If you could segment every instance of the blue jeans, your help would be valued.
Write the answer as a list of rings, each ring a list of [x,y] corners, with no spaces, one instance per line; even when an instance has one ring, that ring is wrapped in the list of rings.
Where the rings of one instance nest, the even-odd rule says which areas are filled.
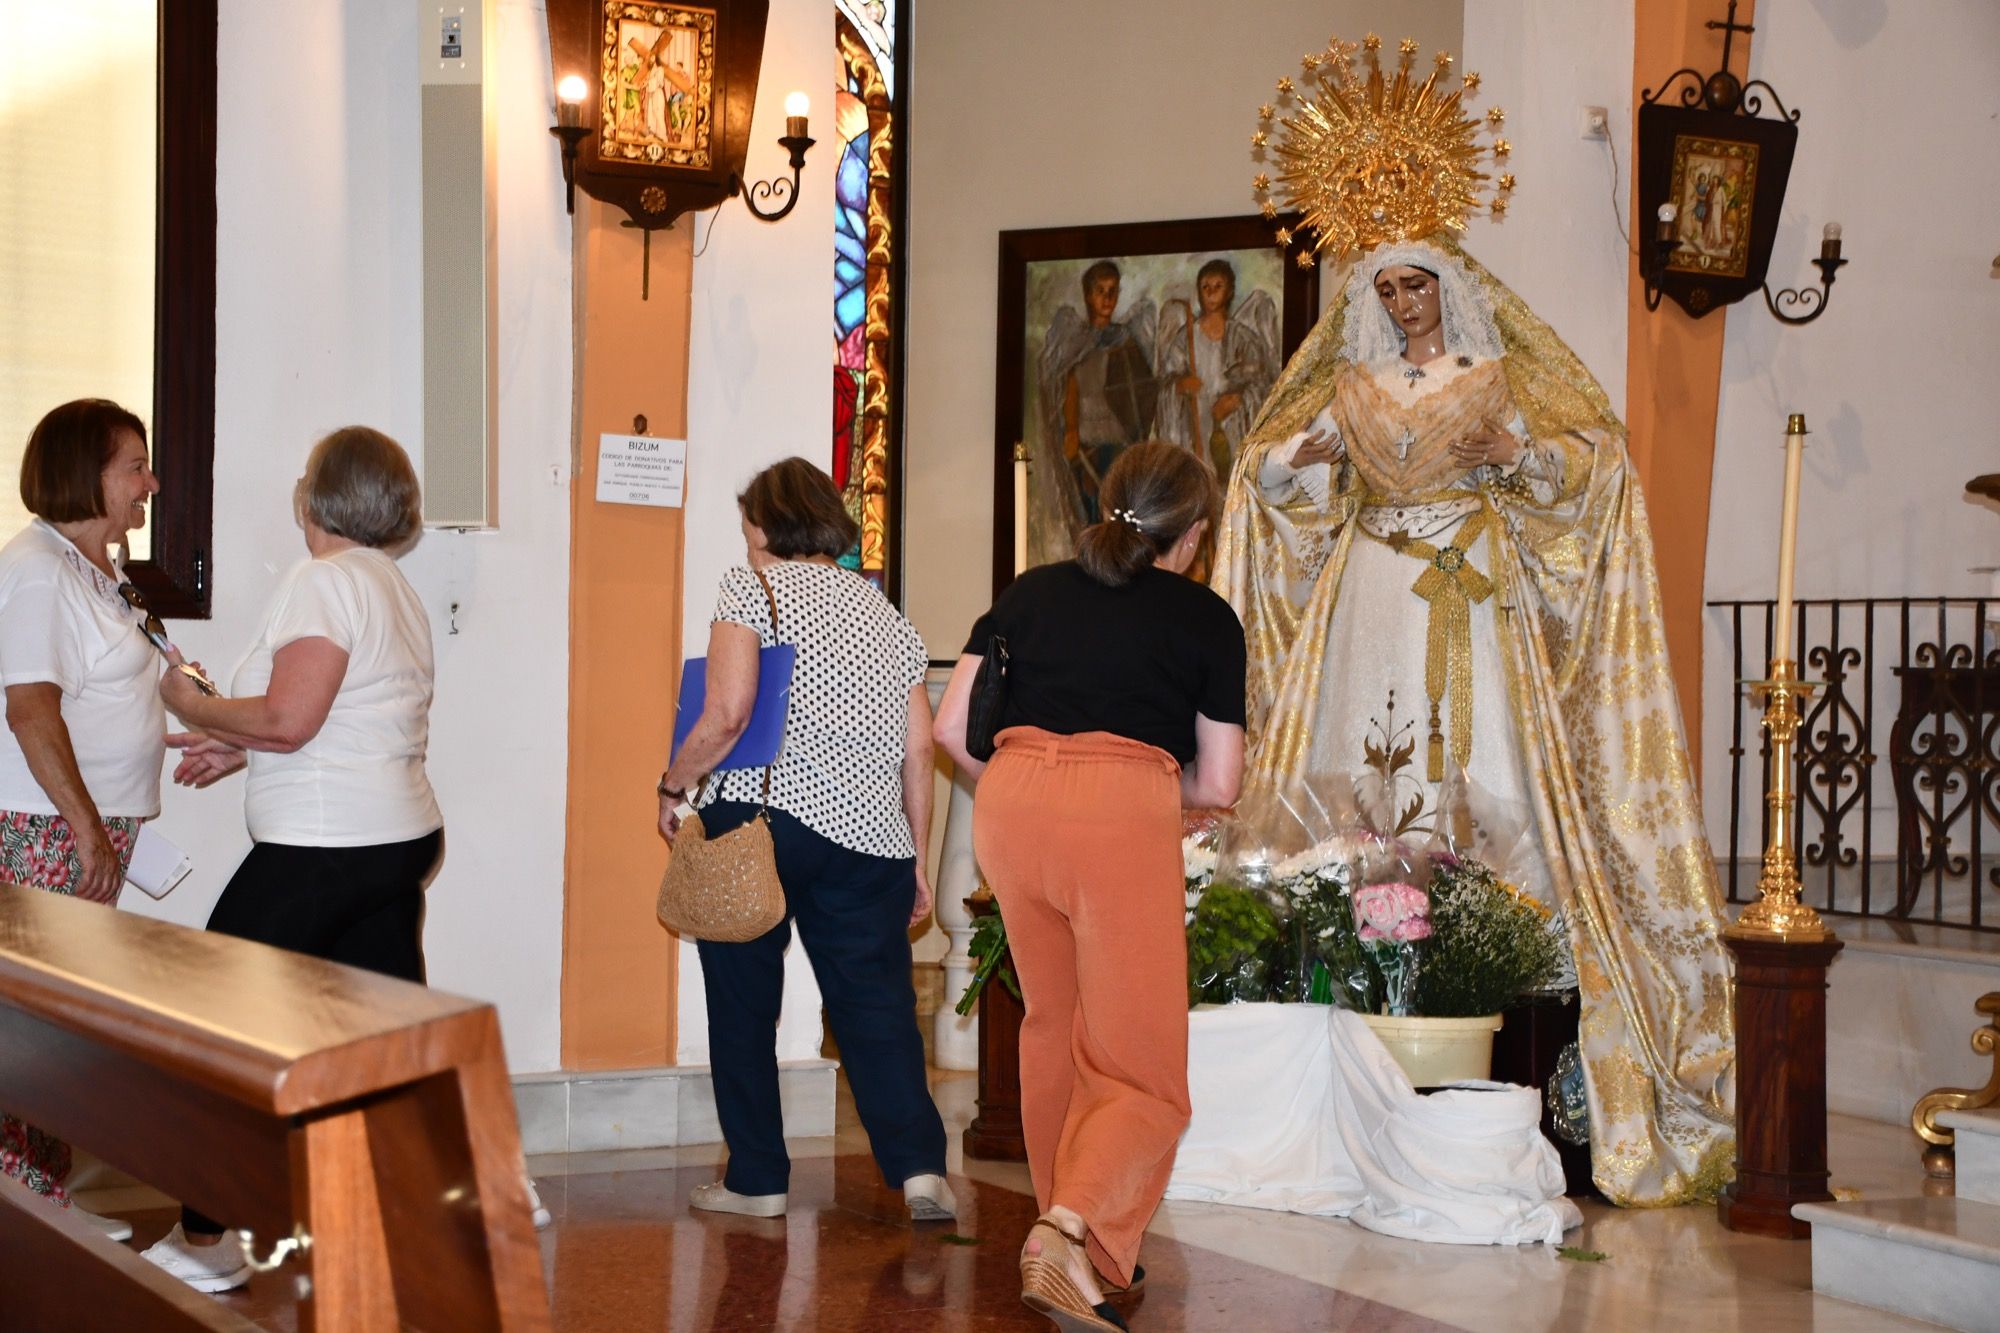
[[[787,897],[787,920],[755,940],[742,943],[699,942],[707,1001],[711,1061],[719,1120],[730,1154],[723,1183],[738,1194],[763,1195],[787,1192],[790,1161],[785,1149],[776,1050],[785,954],[793,923],[814,970],[855,1102],[885,1184],[898,1189],[908,1177],[945,1170],[945,1133],[928,1088],[925,1056],[916,1017],[908,923],[915,895],[914,860],[867,855],[838,845],[781,810],[768,812],[778,873]],[[752,803],[716,801],[701,811],[705,831],[714,837],[746,823],[757,808]]]

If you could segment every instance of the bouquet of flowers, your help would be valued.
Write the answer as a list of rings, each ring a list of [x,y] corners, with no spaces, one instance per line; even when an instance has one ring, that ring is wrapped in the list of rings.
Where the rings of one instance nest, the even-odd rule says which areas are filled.
[[[1192,1002],[1306,1001],[1398,1016],[1470,1017],[1497,1012],[1525,993],[1561,984],[1566,951],[1564,925],[1516,884],[1508,870],[1532,850],[1532,830],[1519,815],[1454,773],[1432,803],[1399,773],[1405,747],[1383,746],[1381,772],[1252,796],[1219,822],[1207,817],[1183,845]]]
[[[1287,911],[1285,942],[1288,955],[1282,963],[1283,993],[1272,998],[1366,1008],[1378,988],[1357,934],[1352,895],[1358,876],[1361,840],[1348,833],[1327,838],[1273,866],[1272,879]]]
[[[1203,1003],[1220,1004],[1273,999],[1272,972],[1280,957],[1281,928],[1275,913],[1261,895],[1233,885],[1217,883],[1207,889],[1192,912],[1187,931],[1187,947],[1190,1006]]]
[[[1434,1017],[1474,1017],[1498,1012],[1523,995],[1552,986],[1562,970],[1562,938],[1553,930],[1550,910],[1480,861],[1440,854],[1430,882],[1428,954],[1415,986],[1415,1012]]]
[[[1432,938],[1429,897],[1424,886],[1430,876],[1428,858],[1391,839],[1373,839],[1363,860],[1364,883],[1354,891],[1353,900],[1358,939],[1380,979],[1380,1003],[1391,1016],[1407,1016],[1416,1012],[1417,986],[1424,964],[1425,942]]]

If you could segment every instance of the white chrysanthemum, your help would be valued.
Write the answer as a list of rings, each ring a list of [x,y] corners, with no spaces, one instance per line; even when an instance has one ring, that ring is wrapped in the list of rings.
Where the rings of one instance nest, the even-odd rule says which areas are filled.
[[[1182,849],[1184,877],[1189,880],[1203,880],[1213,876],[1217,863],[1217,852],[1213,847],[1191,835],[1183,840]]]

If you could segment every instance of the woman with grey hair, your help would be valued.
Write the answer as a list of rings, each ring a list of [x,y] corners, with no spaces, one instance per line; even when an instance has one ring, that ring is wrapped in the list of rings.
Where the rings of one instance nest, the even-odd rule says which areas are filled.
[[[312,449],[293,501],[310,558],[290,570],[273,598],[262,631],[234,676],[230,697],[206,697],[179,671],[168,672],[160,690],[167,707],[192,729],[167,739],[184,753],[173,778],[183,785],[203,787],[248,764],[245,818],[254,844],[212,909],[208,929],[421,983],[425,974],[421,937],[424,887],[442,858],[442,818],[424,767],[434,678],[432,641],[426,612],[393,557],[417,535],[421,519],[419,482],[405,451],[378,430],[348,426],[327,436]],[[242,1286],[249,1272],[241,1246],[220,1225],[184,1209],[181,1223],[145,1256],[204,1292]]]

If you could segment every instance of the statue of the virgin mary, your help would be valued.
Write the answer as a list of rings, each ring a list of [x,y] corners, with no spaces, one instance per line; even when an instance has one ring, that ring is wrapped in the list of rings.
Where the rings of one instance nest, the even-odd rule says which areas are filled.
[[[1393,76],[1383,77],[1371,38],[1362,72],[1353,45],[1334,43],[1275,150],[1286,166],[1282,187],[1318,233],[1318,250],[1355,256],[1339,294],[1280,377],[1238,456],[1217,549],[1215,583],[1242,616],[1250,651],[1250,769],[1245,788],[1280,788],[1362,770],[1366,751],[1404,748],[1433,802],[1448,778],[1518,812],[1531,833],[1521,879],[1565,921],[1582,1003],[1581,1061],[1596,1184],[1616,1203],[1673,1204],[1711,1196],[1728,1178],[1733,1151],[1733,1020],[1721,905],[1669,669],[1650,533],[1622,427],[1601,388],[1563,342],[1453,239],[1485,178],[1474,165],[1477,126],[1439,86],[1449,61],[1421,83],[1409,74],[1413,42]],[[1513,178],[1502,174],[1496,213]]]

